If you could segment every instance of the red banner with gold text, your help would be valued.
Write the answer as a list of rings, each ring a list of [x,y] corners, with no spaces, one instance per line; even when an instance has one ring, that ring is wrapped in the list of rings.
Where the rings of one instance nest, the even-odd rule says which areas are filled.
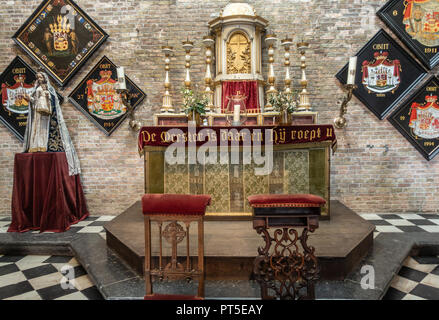
[[[333,125],[307,125],[305,126],[256,126],[234,127],[196,127],[181,126],[169,127],[155,126],[143,127],[140,131],[138,140],[139,152],[142,152],[145,146],[166,147],[178,142],[181,146],[201,146],[208,142],[216,144],[219,146],[224,144],[246,146],[256,143],[261,144],[271,143],[274,145],[281,145],[311,143],[315,143],[327,141],[331,141],[334,149],[336,145],[336,137]]]

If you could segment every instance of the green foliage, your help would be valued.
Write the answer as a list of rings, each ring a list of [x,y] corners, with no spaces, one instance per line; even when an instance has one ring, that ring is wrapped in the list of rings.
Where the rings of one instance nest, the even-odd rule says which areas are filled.
[[[270,96],[269,101],[269,102],[273,107],[275,111],[281,112],[285,110],[286,110],[290,113],[294,112],[296,109],[295,93],[287,94],[286,94],[282,91],[279,92]]]
[[[203,115],[206,113],[206,107],[208,104],[208,100],[204,93],[194,90],[185,88],[181,88],[181,92],[183,95],[183,104],[184,110],[186,114],[190,114],[194,112]]]

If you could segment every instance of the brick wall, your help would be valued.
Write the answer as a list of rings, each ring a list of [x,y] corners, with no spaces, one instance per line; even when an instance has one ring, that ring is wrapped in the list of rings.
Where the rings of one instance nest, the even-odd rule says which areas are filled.
[[[188,36],[197,43],[192,53],[192,78],[201,85],[204,69],[204,60],[201,39],[207,32],[207,22],[230,1],[190,0],[77,0],[78,5],[88,13],[111,37],[93,56],[73,79],[63,92],[65,98],[105,53],[115,64],[125,66],[127,74],[149,95],[136,114],[145,123],[151,123],[153,114],[160,109],[164,74],[161,47],[167,41],[177,49],[171,63],[174,101],[179,102],[178,90],[184,79],[184,53],[180,42]],[[348,129],[338,132],[339,146],[332,163],[331,182],[332,198],[340,200],[358,212],[418,211],[437,212],[439,201],[435,179],[439,177],[439,159],[428,162],[386,121],[380,121],[355,98],[349,106]],[[308,56],[308,72],[312,102],[319,114],[321,123],[330,123],[340,110],[337,102],[343,95],[334,75],[383,25],[374,14],[384,4],[385,0],[258,0],[249,2],[259,15],[270,21],[270,28],[281,38],[292,36],[297,41],[303,35],[311,44]],[[81,161],[83,184],[91,213],[96,215],[120,213],[140,197],[143,192],[143,163],[137,154],[136,135],[129,130],[127,121],[110,137],[106,137],[81,113],[68,102],[63,105],[64,116]],[[11,37],[38,5],[41,0],[0,0],[0,71],[4,69],[17,54],[35,66],[13,42]],[[14,154],[21,151],[22,145],[4,126],[0,124],[0,215],[10,215]],[[294,52],[292,59],[292,71],[298,87],[299,70],[298,53]],[[283,76],[282,52],[276,51],[276,71],[279,81]],[[267,73],[267,57],[264,51],[264,72]]]

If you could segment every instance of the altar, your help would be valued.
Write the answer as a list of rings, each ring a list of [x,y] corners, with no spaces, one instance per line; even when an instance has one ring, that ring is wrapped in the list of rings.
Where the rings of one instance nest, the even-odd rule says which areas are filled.
[[[247,201],[248,196],[259,194],[281,194],[310,193],[318,195],[328,200],[322,211],[322,218],[326,219],[330,218],[330,165],[331,153],[336,149],[336,138],[332,125],[309,125],[307,126],[255,126],[227,128],[223,127],[203,127],[193,128],[180,126],[172,127],[142,127],[139,136],[139,151],[144,155],[145,167],[145,193],[188,194],[208,194],[212,196],[212,202],[207,213],[208,217],[215,217],[223,219],[251,217],[252,211]],[[179,141],[183,142],[179,145],[184,149],[184,160],[179,164],[165,156],[166,150]],[[212,163],[203,163],[198,159],[189,159],[189,149],[194,147],[194,151],[199,158],[205,156],[204,152],[214,152],[219,154]],[[255,169],[269,162],[273,162],[267,173],[259,174]],[[256,146],[261,146],[262,164],[255,156]],[[214,142],[209,149],[199,150],[209,141]],[[236,149],[237,157],[233,159],[234,148]],[[267,157],[272,150],[272,158]]]
[[[310,244],[318,249],[316,255],[322,267],[321,279],[343,280],[368,253],[373,244],[373,225],[363,220],[354,212],[337,201],[331,200],[330,185],[331,158],[338,146],[333,124],[319,124],[318,114],[313,108],[310,98],[306,73],[306,51],[309,44],[303,40],[295,42],[287,37],[280,41],[268,27],[268,21],[257,15],[254,9],[246,3],[229,3],[208,25],[208,33],[202,40],[205,57],[205,71],[202,88],[194,85],[191,76],[191,52],[195,44],[187,38],[180,47],[185,51],[184,78],[179,96],[174,89],[172,57],[176,49],[168,43],[162,47],[164,58],[164,79],[163,102],[159,111],[153,115],[153,126],[142,126],[138,135],[138,152],[144,159],[144,194],[185,195],[205,195],[210,198],[204,221],[205,236],[186,238],[186,261],[200,259],[194,248],[201,246],[199,240],[203,239],[206,280],[247,280],[253,278],[255,255],[262,239],[254,229],[254,212],[248,201],[249,197],[257,195],[310,195],[323,198],[319,210],[319,230],[310,237]],[[162,247],[163,223],[144,228],[141,211],[146,202],[138,201],[106,226],[107,245],[140,274],[147,273],[151,264],[160,263],[163,252],[170,254],[169,247]],[[294,43],[300,56],[300,88],[293,90],[290,68],[291,49]],[[279,41],[282,48],[284,69],[282,89],[276,82],[274,63]],[[263,75],[263,52],[266,48],[268,57],[268,73]],[[177,240],[173,240],[173,260],[177,260]],[[174,202],[173,206],[180,210],[183,203]],[[146,237],[151,245],[145,250]]]

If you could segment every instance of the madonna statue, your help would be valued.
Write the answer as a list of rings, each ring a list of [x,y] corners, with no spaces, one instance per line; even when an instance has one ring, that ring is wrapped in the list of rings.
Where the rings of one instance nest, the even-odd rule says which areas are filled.
[[[67,130],[59,103],[59,100],[55,90],[50,83],[47,74],[43,72],[38,72],[36,76],[35,89],[31,95],[25,95],[24,97],[29,103],[28,120],[24,138],[24,152],[32,153],[37,152],[65,152],[69,168],[69,175],[76,175],[80,173],[80,169],[79,160]]]

